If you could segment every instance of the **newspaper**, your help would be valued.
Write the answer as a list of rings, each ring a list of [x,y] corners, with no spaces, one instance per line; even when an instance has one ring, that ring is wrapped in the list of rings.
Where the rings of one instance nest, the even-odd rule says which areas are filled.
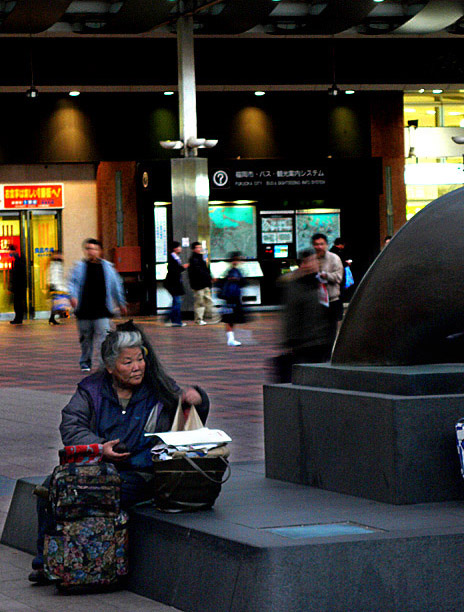
[[[174,454],[185,453],[189,456],[205,456],[209,450],[226,444],[232,440],[224,431],[220,430],[205,428],[201,428],[196,430],[175,432],[160,432],[152,434],[145,432],[145,437],[154,437],[155,443],[151,451],[154,457],[159,460],[171,459]]]

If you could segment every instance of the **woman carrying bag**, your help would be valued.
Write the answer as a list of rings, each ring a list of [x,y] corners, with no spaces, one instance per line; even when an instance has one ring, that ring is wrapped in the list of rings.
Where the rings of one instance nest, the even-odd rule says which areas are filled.
[[[225,324],[226,329],[227,343],[228,346],[238,346],[242,344],[234,338],[234,325],[245,322],[245,316],[241,300],[242,288],[246,282],[238,266],[242,258],[240,252],[234,252],[231,256],[231,266],[227,272],[223,281],[223,285],[219,297],[225,301],[226,303],[222,310],[222,320]]]

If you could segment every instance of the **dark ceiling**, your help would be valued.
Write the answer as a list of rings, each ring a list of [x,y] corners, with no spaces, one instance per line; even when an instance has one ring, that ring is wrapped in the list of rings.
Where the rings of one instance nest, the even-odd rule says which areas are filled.
[[[437,84],[448,89],[464,84],[464,68],[461,37],[464,32],[464,0],[386,0],[380,2],[373,0],[211,0],[133,0],[111,1],[57,0],[18,0],[0,3],[0,51],[3,59],[0,71],[0,92],[17,91],[34,81],[37,86],[52,91],[74,86],[91,91],[160,91],[168,87],[174,89],[177,82],[176,45],[176,23],[180,14],[193,15],[198,89],[241,90],[258,86],[287,90],[323,89],[332,83],[334,70],[337,83],[360,88],[400,89]]]
[[[125,0],[121,1],[47,0],[18,0],[0,2],[0,33],[56,33],[69,35],[75,33],[100,34],[138,34],[156,31],[173,32],[178,15],[187,13],[194,14],[196,33],[206,35],[224,35],[259,34],[272,36],[279,35],[333,35],[343,33],[357,35],[389,35],[425,34],[441,32],[457,34],[464,32],[464,3],[458,0],[336,0],[181,0]]]

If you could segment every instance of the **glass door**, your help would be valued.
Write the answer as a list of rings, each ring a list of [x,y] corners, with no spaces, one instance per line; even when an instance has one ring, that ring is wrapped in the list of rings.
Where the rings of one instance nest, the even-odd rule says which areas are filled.
[[[9,254],[9,244],[15,244],[19,252],[22,253],[21,242],[21,234],[20,213],[5,213],[0,215],[0,316],[4,313],[9,313],[13,312],[13,296],[10,290],[10,273],[12,265],[12,260]]]
[[[60,237],[59,233],[61,211],[49,210],[27,212],[28,255],[29,283],[29,311],[32,316],[49,312],[50,306],[48,287],[48,268],[52,253],[60,248]]]
[[[55,251],[61,248],[61,211],[49,210],[0,213],[0,318],[8,318],[13,311],[13,295],[9,290],[10,274],[12,263],[9,253],[9,244],[15,244],[20,254],[25,257],[27,265],[27,316],[31,318],[48,315],[50,308],[48,289],[48,267],[51,255]]]

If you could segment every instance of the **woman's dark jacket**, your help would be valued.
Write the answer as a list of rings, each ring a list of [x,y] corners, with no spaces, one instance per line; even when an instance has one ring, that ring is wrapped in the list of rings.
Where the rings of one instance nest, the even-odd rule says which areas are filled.
[[[184,295],[185,291],[183,285],[181,275],[184,271],[183,265],[176,260],[172,253],[170,253],[168,259],[168,268],[167,275],[164,282],[164,286],[169,292],[173,296]]]
[[[176,402],[161,402],[157,393],[144,381],[134,392],[124,413],[113,388],[111,376],[105,371],[93,374],[83,379],[78,385],[75,393],[68,404],[62,411],[62,418],[60,429],[63,445],[70,445],[102,443],[119,438],[121,442],[125,443],[131,455],[129,461],[118,465],[118,469],[146,469],[151,465],[150,450],[153,442],[151,438],[144,436],[144,427],[151,412],[155,407],[157,416],[155,431],[170,431],[177,407]],[[195,408],[204,424],[209,411],[209,400],[207,395],[200,387],[195,387],[202,397],[202,403]]]

